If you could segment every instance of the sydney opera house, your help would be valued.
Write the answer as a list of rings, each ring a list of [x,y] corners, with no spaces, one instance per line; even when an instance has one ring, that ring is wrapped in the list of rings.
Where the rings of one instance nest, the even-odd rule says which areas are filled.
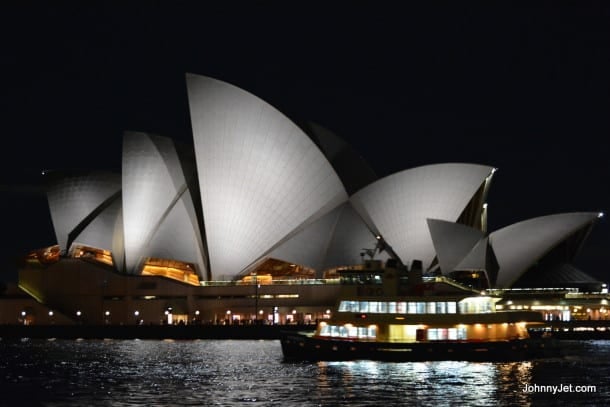
[[[499,307],[540,310],[548,318],[606,318],[607,286],[571,265],[601,213],[589,212],[553,214],[523,221],[494,231],[487,231],[487,199],[495,168],[485,164],[445,163],[409,168],[379,179],[357,153],[333,133],[315,124],[296,124],[266,102],[230,84],[207,77],[188,74],[186,79],[193,135],[193,145],[179,145],[169,138],[138,132],[124,133],[121,173],[56,171],[45,174],[49,207],[56,238],[48,247],[32,251],[19,271],[19,287],[33,299],[28,307],[16,302],[0,319],[13,323],[85,322],[94,324],[251,323],[255,320],[270,323],[310,322],[327,317],[336,300],[339,287],[338,268],[359,268],[365,259],[397,259],[406,265],[420,264],[426,278],[443,278],[504,295]]]

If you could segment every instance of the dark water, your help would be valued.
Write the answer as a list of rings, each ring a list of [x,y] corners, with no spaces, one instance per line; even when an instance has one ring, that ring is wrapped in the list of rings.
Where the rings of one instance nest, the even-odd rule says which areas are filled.
[[[112,340],[106,341],[40,340],[0,341],[0,406],[150,406],[195,405],[325,406],[344,405],[358,406],[431,405],[437,406],[470,405],[482,406],[493,405],[610,405],[610,341],[565,342],[570,348],[570,356],[555,359],[513,363],[431,362],[424,363],[344,362],[328,362],[313,364],[283,363],[279,341],[174,341]],[[525,385],[596,385],[596,391],[587,393],[528,393],[523,391]]]

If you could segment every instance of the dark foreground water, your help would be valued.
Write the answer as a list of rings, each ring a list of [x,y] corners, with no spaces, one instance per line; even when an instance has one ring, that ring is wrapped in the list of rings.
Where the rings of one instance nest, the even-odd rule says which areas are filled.
[[[413,363],[357,362],[283,363],[279,341],[213,340],[178,341],[134,340],[24,340],[18,341],[0,340],[0,406],[154,406],[195,405],[326,406],[345,405],[358,406],[431,405],[435,406],[472,405],[567,405],[610,405],[610,341],[566,342],[572,355],[562,358],[514,363],[437,362]],[[573,391],[580,385],[597,386],[594,392],[565,392],[571,384]],[[553,394],[550,387],[543,393],[540,386],[564,386],[563,391]],[[535,384],[539,391],[523,392],[527,385],[532,391]]]

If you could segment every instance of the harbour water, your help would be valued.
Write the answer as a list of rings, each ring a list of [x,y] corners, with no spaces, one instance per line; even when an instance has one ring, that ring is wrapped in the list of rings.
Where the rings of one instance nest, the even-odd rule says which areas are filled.
[[[352,406],[401,405],[407,406],[492,405],[582,405],[601,406],[610,404],[610,340],[564,342],[568,355],[560,358],[511,363],[438,362],[390,363],[367,361],[343,362],[283,363],[279,341],[275,340],[64,340],[23,339],[19,340],[0,340],[0,406],[195,406],[208,405],[231,406],[253,405],[268,406],[325,406],[348,405]],[[579,386],[596,386],[587,389]]]

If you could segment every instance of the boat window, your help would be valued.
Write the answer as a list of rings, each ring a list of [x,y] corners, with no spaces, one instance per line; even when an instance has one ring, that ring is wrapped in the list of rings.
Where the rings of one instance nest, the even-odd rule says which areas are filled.
[[[446,328],[433,328],[427,330],[427,336],[428,340],[447,340],[448,338],[448,329]],[[452,328],[450,329],[454,329],[456,328]]]
[[[360,312],[359,303],[358,301],[341,301],[339,307],[339,312]]]
[[[490,297],[469,297],[471,298],[466,298],[459,302],[459,309],[460,313],[484,313],[492,311],[492,301]]]
[[[447,302],[447,313],[455,314],[456,312],[456,302]]]
[[[466,328],[432,328],[427,330],[427,339],[431,341],[438,340],[466,340]]]
[[[435,314],[456,313],[457,306],[456,302],[444,302],[440,301],[436,302],[399,302],[391,301],[387,302],[381,301],[356,301],[342,300],[339,305],[339,312],[368,313],[409,314]],[[465,302],[459,303],[461,313],[485,312],[490,306],[481,305]]]
[[[457,329],[455,328],[451,328],[449,329],[448,330],[448,339],[451,340],[456,340],[458,339],[457,334]]]
[[[466,328],[458,328],[456,329],[457,339],[459,340],[463,340],[467,339]]]
[[[368,330],[367,334],[369,338],[376,338],[376,333],[377,327],[374,325],[368,327]]]
[[[409,314],[413,314],[417,313],[416,307],[416,303],[414,302],[409,302],[408,305],[408,312]]]
[[[366,327],[358,327],[358,337],[363,338],[367,337],[367,331],[368,331]]]

